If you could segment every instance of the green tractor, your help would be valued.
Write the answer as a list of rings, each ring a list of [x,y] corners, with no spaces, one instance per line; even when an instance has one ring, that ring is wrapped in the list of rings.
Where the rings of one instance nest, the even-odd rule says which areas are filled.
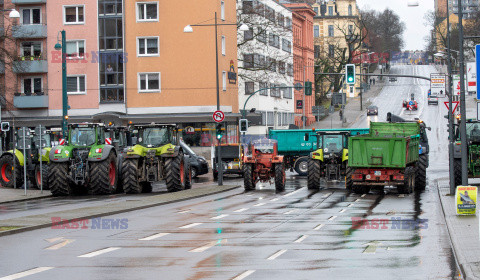
[[[26,150],[27,158],[23,153],[23,149],[8,150],[0,156],[0,184],[5,187],[15,187],[20,188],[24,182],[24,166],[26,163],[27,175],[27,179],[29,179],[35,187],[40,188],[42,184],[43,189],[48,189],[49,156],[51,149],[51,131],[47,131],[42,137],[41,142],[46,145],[42,148],[37,147],[35,143],[39,141],[40,136],[34,134],[31,130],[31,135],[33,139],[31,148]],[[20,137],[17,137],[17,146],[19,145],[18,141],[22,141]],[[42,166],[40,168],[40,161],[42,162]],[[15,164],[13,160],[15,157]]]
[[[92,194],[109,194],[116,191],[117,181],[117,151],[112,143],[112,139],[105,137],[107,129],[103,124],[93,123],[85,123],[81,124],[68,124],[68,142],[63,145],[55,146],[50,154],[50,172],[48,178],[51,192],[55,196],[62,196],[88,192]]]
[[[467,144],[468,154],[468,178],[480,178],[480,121],[468,119],[466,121]],[[455,186],[462,185],[462,180],[461,171],[462,167],[461,162],[461,144],[458,126],[457,124],[456,135],[456,141],[454,145],[454,168]]]
[[[191,169],[182,149],[179,144],[176,125],[169,125],[151,124],[149,125],[136,125],[134,131],[137,136],[137,143],[135,146],[128,148],[122,167],[122,182],[123,188],[126,193],[147,193],[152,191],[152,183],[162,180],[166,180],[166,187],[169,192],[173,192],[191,188]]]
[[[312,152],[308,161],[308,172],[307,183],[308,189],[320,189],[320,181],[323,177],[326,181],[341,180],[345,177],[347,171],[348,155],[347,142],[348,144],[348,137],[351,133],[347,131],[339,131],[337,132],[334,131],[330,132],[317,132],[317,150]],[[309,133],[305,134],[305,141],[308,141]]]

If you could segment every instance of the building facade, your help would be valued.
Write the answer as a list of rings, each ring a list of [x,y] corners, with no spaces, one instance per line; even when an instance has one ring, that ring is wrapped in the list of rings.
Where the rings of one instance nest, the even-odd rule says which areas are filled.
[[[436,14],[442,18],[447,16],[447,1],[448,1],[449,14],[454,13],[454,14],[458,14],[458,2],[459,0],[435,0],[435,6],[434,6]],[[463,0],[462,5],[462,9],[464,14],[464,18],[470,18],[478,11],[479,7],[479,0]]]
[[[294,123],[295,103],[293,92],[294,75],[292,17],[292,12],[284,6],[273,0],[244,0],[237,3],[237,21],[250,25],[250,31],[238,32],[237,38],[238,42],[239,78],[239,104],[242,109],[248,98],[248,102],[245,107],[247,111],[255,108],[257,113],[262,113],[262,124],[249,127],[248,135],[266,136],[269,128],[276,129],[287,128]]]

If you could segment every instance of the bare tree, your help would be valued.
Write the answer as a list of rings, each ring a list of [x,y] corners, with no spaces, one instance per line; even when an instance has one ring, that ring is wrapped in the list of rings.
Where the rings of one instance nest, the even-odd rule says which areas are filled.
[[[404,44],[403,37],[403,33],[405,29],[405,24],[401,22],[399,16],[391,10],[387,8],[382,12],[371,10],[366,10],[360,11],[362,20],[365,24],[366,29],[368,30],[370,35],[369,38],[373,51],[380,53],[390,51],[400,51]]]

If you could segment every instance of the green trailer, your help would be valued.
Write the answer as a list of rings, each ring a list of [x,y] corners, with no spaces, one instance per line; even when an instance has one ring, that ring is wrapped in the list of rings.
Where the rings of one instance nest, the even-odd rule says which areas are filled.
[[[346,187],[357,193],[368,193],[371,187],[397,186],[399,193],[409,194],[413,191],[418,181],[419,183],[417,189],[423,189],[426,176],[426,166],[419,163],[419,157],[420,127],[418,123],[371,123],[370,133],[365,135],[350,137],[348,147],[349,147],[348,164],[346,175]]]

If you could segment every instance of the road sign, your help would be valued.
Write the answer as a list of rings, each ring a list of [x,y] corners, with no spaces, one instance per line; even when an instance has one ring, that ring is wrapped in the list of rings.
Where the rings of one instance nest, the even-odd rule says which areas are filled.
[[[298,91],[303,89],[303,87],[302,83],[299,82],[294,85],[295,90],[297,90]]]
[[[10,126],[9,122],[1,122],[1,130],[4,132],[6,132],[10,130]]]
[[[453,75],[452,82],[453,87],[454,95],[460,95],[460,76],[458,75]]]
[[[213,113],[213,120],[218,123],[223,121],[225,117],[224,113],[222,111],[218,110]]]
[[[296,103],[296,109],[303,109],[303,100],[297,100]]]
[[[467,80],[467,92],[475,92],[477,91],[476,70],[476,66],[474,62],[468,62],[467,65],[467,74],[466,72]]]
[[[454,114],[459,104],[459,101],[452,101],[452,105],[454,105],[453,109],[452,110],[452,114]],[[449,109],[449,102],[444,102],[444,103],[447,108],[448,111]]]
[[[476,73],[480,73],[480,45],[476,45],[475,51],[476,63]],[[476,75],[476,80],[477,86],[480,83],[478,75]],[[477,100],[480,99],[480,93],[478,90],[477,93]]]
[[[18,130],[18,137],[19,139],[17,147],[19,149],[30,149],[31,147],[30,129],[26,127],[23,127]]]
[[[477,120],[480,120],[480,113],[479,115],[480,111],[480,102],[477,102]]]
[[[441,98],[445,97],[446,89],[446,76],[443,74],[431,74],[430,77],[431,80],[430,83],[431,94],[437,96]]]

